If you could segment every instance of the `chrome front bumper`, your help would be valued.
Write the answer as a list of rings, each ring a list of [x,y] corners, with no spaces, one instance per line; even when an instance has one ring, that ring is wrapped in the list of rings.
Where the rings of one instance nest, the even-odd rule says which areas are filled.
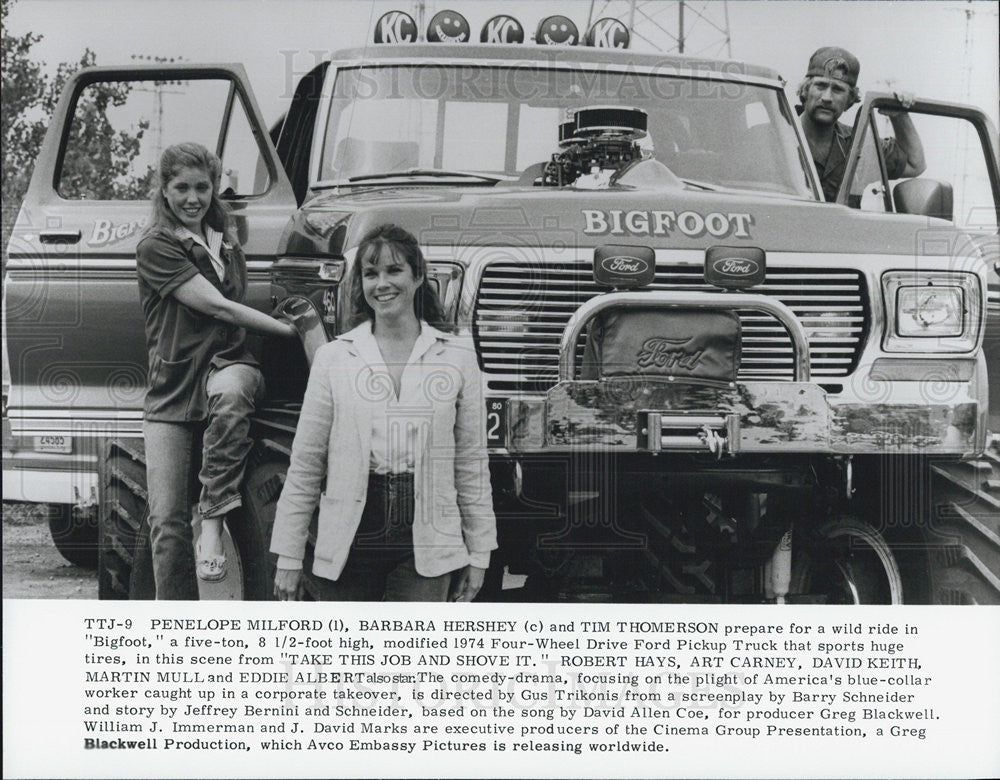
[[[649,452],[674,451],[722,454],[793,453],[863,454],[871,453],[972,455],[981,450],[981,405],[966,386],[957,386],[954,396],[945,402],[919,403],[906,397],[919,394],[919,383],[892,383],[898,401],[869,402],[837,398],[815,384],[800,382],[745,382],[724,390],[650,380],[619,379],[560,382],[542,398],[513,399],[509,402],[507,448],[510,452],[599,451]]]
[[[573,451],[668,452],[712,453],[718,457],[745,453],[920,454],[976,455],[985,446],[985,365],[968,360],[969,376],[941,382],[943,361],[927,362],[931,383],[917,377],[887,379],[875,365],[860,366],[847,386],[834,393],[810,381],[808,341],[802,326],[787,306],[766,296],[743,293],[641,291],[609,293],[589,300],[568,322],[561,341],[560,381],[543,396],[514,398],[508,401],[506,449],[512,453]],[[794,381],[744,381],[721,387],[677,381],[672,377],[627,376],[590,380],[576,380],[575,347],[588,322],[599,313],[616,307],[755,309],[771,315],[786,328],[793,346]]]

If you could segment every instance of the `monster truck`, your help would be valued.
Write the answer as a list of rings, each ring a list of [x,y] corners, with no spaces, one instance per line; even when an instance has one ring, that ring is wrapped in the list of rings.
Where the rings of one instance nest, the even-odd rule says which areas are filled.
[[[986,372],[998,369],[997,214],[1000,198],[995,128],[980,110],[922,99],[911,108],[932,164],[920,179],[887,181],[877,108],[898,107],[891,95],[868,95],[856,114],[854,146],[837,203],[824,203],[813,163],[778,74],[754,65],[581,46],[411,43],[341,51],[300,75],[286,117],[269,133],[240,65],[194,65],[89,69],[75,75],[58,105],[8,252],[4,337],[12,375],[3,485],[7,497],[98,506],[101,598],[146,597],[150,594],[141,413],[146,363],[133,250],[147,218],[145,201],[91,199],[85,174],[64,169],[82,95],[102,81],[130,83],[127,105],[106,107],[115,128],[161,114],[154,144],[195,138],[218,150],[248,259],[251,304],[267,311],[279,305],[301,326],[303,349],[261,344],[269,400],[255,418],[242,515],[230,523],[227,544],[238,573],[203,596],[266,599],[270,587],[269,530],[282,484],[312,351],[347,326],[346,276],[361,237],[376,224],[393,221],[418,235],[449,318],[474,339],[487,385],[487,433],[500,536],[484,597],[493,599],[873,603],[979,603],[1000,601],[1000,467],[988,441],[988,408],[1000,405]],[[152,148],[133,165],[136,177],[156,158]],[[966,157],[955,162],[958,137],[965,139]]]

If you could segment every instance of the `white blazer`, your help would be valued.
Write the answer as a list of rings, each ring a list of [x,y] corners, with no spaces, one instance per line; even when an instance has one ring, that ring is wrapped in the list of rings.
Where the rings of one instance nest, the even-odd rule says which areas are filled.
[[[443,333],[423,322],[415,353],[403,376],[405,394],[422,399],[416,416],[425,417],[418,429],[414,466],[414,519],[413,532],[415,567],[421,576],[437,576],[471,564],[485,567],[497,542],[485,434],[485,408],[483,382],[472,340]],[[310,521],[318,502],[319,512],[313,574],[336,581],[344,567],[366,503],[371,447],[372,416],[378,393],[387,391],[373,367],[384,363],[368,321],[320,348],[314,359],[293,444],[290,466],[277,506],[270,550],[282,557],[303,560]],[[325,475],[326,490],[319,493]]]

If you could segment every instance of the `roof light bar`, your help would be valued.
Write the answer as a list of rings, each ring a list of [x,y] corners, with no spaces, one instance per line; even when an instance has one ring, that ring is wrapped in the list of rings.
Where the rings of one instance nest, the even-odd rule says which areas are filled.
[[[444,10],[435,14],[428,25],[426,36],[428,42],[439,43],[467,43],[471,37],[471,31],[468,21],[460,14],[451,10]]]
[[[585,44],[592,47],[626,49],[630,42],[630,33],[627,26],[619,20],[609,17],[596,20],[587,33],[585,39]]]
[[[577,45],[580,40],[578,28],[569,18],[561,15],[552,15],[541,20],[536,31],[535,42],[548,45]]]
[[[480,42],[487,43],[519,44],[524,42],[524,29],[518,20],[511,16],[501,14],[490,18],[483,26],[480,36]]]
[[[604,17],[594,22],[582,39],[575,22],[563,15],[552,15],[540,20],[534,38],[535,44],[565,46],[585,45],[596,48],[627,49],[631,40],[630,30],[624,23],[611,17]],[[452,10],[443,10],[432,16],[426,31],[426,41],[434,43],[467,43],[473,38],[468,20],[461,14]],[[381,16],[376,23],[373,38],[376,44],[414,43],[418,37],[417,25],[411,15],[403,11],[389,11]],[[481,28],[479,42],[493,44],[520,44],[525,42],[525,30],[519,20],[507,14],[499,14],[490,18]]]
[[[413,18],[407,13],[400,11],[391,11],[382,15],[376,22],[374,34],[374,43],[381,44],[410,43],[417,40],[417,27]]]

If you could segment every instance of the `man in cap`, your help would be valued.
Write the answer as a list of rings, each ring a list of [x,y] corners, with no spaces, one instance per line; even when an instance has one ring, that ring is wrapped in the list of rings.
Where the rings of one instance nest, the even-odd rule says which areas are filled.
[[[850,52],[838,47],[822,47],[812,55],[805,78],[798,89],[800,120],[819,174],[824,196],[827,201],[835,200],[845,172],[847,156],[852,142],[852,128],[838,121],[841,115],[860,99],[857,83],[861,63]],[[883,140],[883,150],[889,179],[919,176],[926,168],[922,145],[911,119],[905,111],[880,109],[890,120],[896,137]],[[907,93],[894,93],[904,109],[913,105],[913,96]]]

